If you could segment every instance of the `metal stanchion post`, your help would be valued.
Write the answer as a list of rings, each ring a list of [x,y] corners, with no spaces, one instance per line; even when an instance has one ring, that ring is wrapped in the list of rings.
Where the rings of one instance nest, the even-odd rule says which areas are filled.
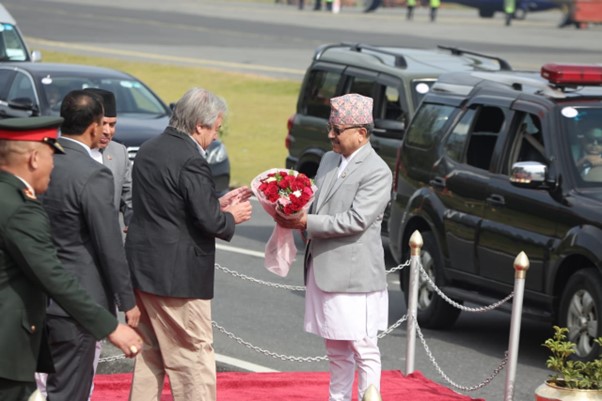
[[[406,375],[414,371],[415,350],[417,315],[417,304],[419,277],[420,276],[419,269],[421,249],[423,245],[423,239],[419,231],[415,230],[410,239],[409,244],[411,249],[409,282],[408,291],[407,327],[406,364]]]
[[[526,274],[529,267],[529,260],[525,253],[521,251],[514,260],[515,277],[514,292],[509,343],[509,352],[505,388],[504,401],[513,401],[514,386],[519,345],[519,341],[522,313],[522,311]]]

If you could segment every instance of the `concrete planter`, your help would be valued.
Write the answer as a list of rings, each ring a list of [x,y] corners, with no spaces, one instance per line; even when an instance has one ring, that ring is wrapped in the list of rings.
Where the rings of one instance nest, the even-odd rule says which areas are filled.
[[[571,389],[560,387],[552,383],[547,382],[540,385],[535,391],[535,401],[602,401],[602,390],[589,390]]]

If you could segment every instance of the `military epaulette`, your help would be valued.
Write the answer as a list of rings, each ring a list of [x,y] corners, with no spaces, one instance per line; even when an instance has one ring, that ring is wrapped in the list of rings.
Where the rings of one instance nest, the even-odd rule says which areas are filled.
[[[23,196],[25,200],[37,200],[37,198],[34,193],[30,188],[25,188],[20,191]]]

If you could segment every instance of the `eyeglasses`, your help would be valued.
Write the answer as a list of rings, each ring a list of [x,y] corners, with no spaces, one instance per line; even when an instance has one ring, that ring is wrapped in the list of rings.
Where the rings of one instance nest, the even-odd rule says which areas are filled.
[[[591,144],[602,145],[602,137],[595,137],[585,136],[584,138],[586,143]]]
[[[330,125],[330,124],[327,126],[328,132],[332,131],[338,136],[342,134],[344,132],[348,130],[353,129],[363,128],[363,126],[361,125],[355,125],[343,128],[340,128],[335,125]]]

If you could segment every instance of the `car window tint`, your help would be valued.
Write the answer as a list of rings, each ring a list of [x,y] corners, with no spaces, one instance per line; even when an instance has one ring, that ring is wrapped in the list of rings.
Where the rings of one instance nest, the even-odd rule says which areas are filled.
[[[373,97],[374,95],[375,79],[373,78],[355,77],[351,77],[351,82],[349,88],[348,93],[356,93],[368,97]]]
[[[594,141],[602,130],[600,123],[602,120],[602,107],[576,107],[568,105],[560,109],[563,132],[567,133],[563,137],[570,154],[571,162],[566,164],[572,167],[574,174],[578,177],[579,185],[591,187],[602,185],[602,166],[596,164],[594,155],[595,151],[601,149],[602,145],[599,140]]]
[[[467,141],[468,133],[475,114],[475,109],[469,109],[462,117],[453,129],[446,141],[444,149],[448,157],[460,163],[464,163],[464,153]]]
[[[310,75],[304,99],[306,111],[308,115],[328,119],[330,112],[330,99],[335,95],[337,87],[341,78],[341,74],[338,72],[319,70],[314,70]]]
[[[492,106],[483,106],[478,110],[472,133],[470,137],[466,157],[466,163],[475,167],[488,170],[490,166],[498,135],[501,131],[505,121],[505,116],[504,112],[501,108]]]
[[[26,61],[28,57],[24,44],[13,25],[5,23],[0,25],[0,60],[7,61]]]
[[[424,104],[418,111],[413,120],[405,139],[409,145],[425,148],[430,148],[443,134],[451,119],[450,118],[456,109],[451,106],[428,104]]]
[[[512,151],[506,174],[509,170],[513,162],[534,161],[547,164],[545,153],[544,139],[543,139],[540,120],[536,115],[526,113],[520,116],[520,120],[517,126],[516,134],[512,147]]]
[[[20,100],[27,100],[33,103],[35,100],[35,95],[32,80],[26,75],[22,73],[18,72],[9,90],[7,98],[9,101]]]
[[[9,89],[10,83],[16,73],[14,70],[2,69],[0,69],[0,99],[5,100],[7,99],[7,94]]]
[[[382,89],[382,102],[380,102],[380,109],[375,111],[375,117],[381,119],[404,122],[407,120],[407,110],[403,110],[401,102],[400,90],[396,87],[388,86],[384,86]]]

